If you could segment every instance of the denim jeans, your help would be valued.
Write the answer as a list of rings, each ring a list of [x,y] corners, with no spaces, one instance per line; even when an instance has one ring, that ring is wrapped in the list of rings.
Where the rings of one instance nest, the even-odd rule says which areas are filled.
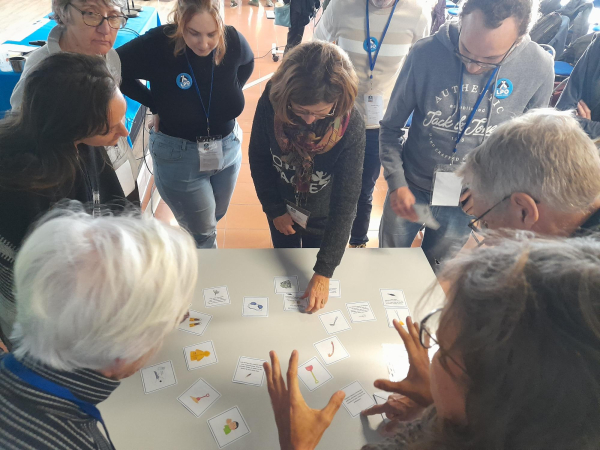
[[[293,226],[297,233],[290,235],[286,235],[278,231],[274,225],[272,220],[268,219],[272,240],[274,248],[321,248],[322,236],[313,235],[299,230],[300,226]]]
[[[431,206],[433,215],[440,225],[438,231],[426,227],[424,239],[421,246],[431,266],[437,273],[440,265],[452,258],[467,241],[471,231],[468,225],[472,217],[464,213],[461,207],[449,207]],[[422,224],[414,223],[397,216],[390,206],[388,193],[385,202],[379,233],[379,244],[381,248],[398,247],[405,248],[410,247]],[[431,198],[431,192],[425,191],[409,185],[411,191],[415,197],[417,204],[430,204]]]
[[[372,209],[372,196],[376,182],[380,174],[381,165],[379,155],[379,129],[366,129],[366,139],[365,156],[363,166],[362,183],[362,187],[357,206],[357,213],[351,231],[350,244],[355,245],[363,244],[369,242],[367,237]]]
[[[197,143],[151,131],[150,136],[150,151],[153,158],[155,183],[162,198],[171,209],[179,223],[193,235],[198,248],[216,248],[216,223],[226,214],[241,166],[242,156],[241,150],[242,130],[236,122],[233,132],[222,139],[224,161],[222,170],[201,171]]]

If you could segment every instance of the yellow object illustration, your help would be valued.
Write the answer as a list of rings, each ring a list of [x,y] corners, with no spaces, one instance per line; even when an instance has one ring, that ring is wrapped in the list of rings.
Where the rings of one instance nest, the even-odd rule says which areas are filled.
[[[197,350],[192,350],[190,353],[191,361],[200,361],[204,358],[210,356],[211,353],[209,351]]]

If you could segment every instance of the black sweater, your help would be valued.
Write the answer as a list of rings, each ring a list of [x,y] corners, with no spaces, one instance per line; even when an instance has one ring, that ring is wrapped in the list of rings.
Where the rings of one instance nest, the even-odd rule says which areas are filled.
[[[199,136],[207,136],[206,116],[195,88],[181,89],[177,83],[178,75],[191,73],[184,53],[174,57],[174,42],[164,33],[170,30],[173,25],[165,25],[151,30],[117,49],[121,60],[122,80],[121,88],[124,94],[150,108],[152,112],[160,116],[160,131],[171,136],[193,141]],[[253,72],[254,64],[254,55],[245,38],[233,26],[226,26],[226,51],[223,61],[214,68],[214,80],[210,112],[210,134],[225,136],[232,132],[236,118],[242,113],[245,103],[242,88]],[[211,84],[212,56],[199,57],[186,47],[187,54],[199,86],[204,106],[208,111]],[[150,81],[150,89],[139,83],[138,79]]]
[[[314,270],[318,274],[328,277],[333,276],[334,271],[341,261],[355,216],[358,199],[360,193],[365,147],[365,125],[362,115],[354,108],[345,135],[331,150],[326,153],[315,156],[312,180],[306,206],[301,206],[311,212],[306,231],[324,237]],[[274,111],[269,99],[270,83],[266,87],[258,103],[249,144],[249,158],[251,173],[259,199],[267,216],[272,219],[287,213],[285,199],[295,203],[295,190],[290,181],[295,174],[295,169],[281,162],[282,153],[274,135]],[[294,225],[295,230],[300,231],[298,225]]]

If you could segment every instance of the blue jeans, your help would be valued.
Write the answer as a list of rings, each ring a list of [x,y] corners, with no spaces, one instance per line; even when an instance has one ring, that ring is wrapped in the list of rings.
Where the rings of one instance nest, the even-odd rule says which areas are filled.
[[[351,230],[350,245],[358,245],[367,243],[368,239],[367,235],[369,228],[372,206],[373,193],[376,182],[380,174],[381,165],[379,155],[379,129],[366,129],[366,143],[362,179],[362,187],[357,206],[357,213]]]
[[[440,265],[454,256],[467,241],[471,231],[468,225],[472,217],[464,213],[461,207],[448,207],[432,206],[431,210],[434,217],[440,224],[440,228],[436,230],[426,228],[425,235],[421,246],[432,268],[437,272]],[[379,244],[381,248],[398,247],[405,248],[410,247],[422,224],[414,223],[397,216],[390,206],[388,193],[385,202],[379,233]],[[425,191],[409,185],[411,191],[415,197],[417,204],[430,204],[431,198],[431,192]]]
[[[193,235],[198,248],[216,248],[216,223],[226,214],[240,170],[242,158],[241,147],[242,131],[237,122],[233,131],[222,140],[224,160],[223,169],[200,172],[200,164],[197,143],[151,131],[150,136],[150,151],[153,158],[155,183],[161,196],[172,211],[179,223]]]

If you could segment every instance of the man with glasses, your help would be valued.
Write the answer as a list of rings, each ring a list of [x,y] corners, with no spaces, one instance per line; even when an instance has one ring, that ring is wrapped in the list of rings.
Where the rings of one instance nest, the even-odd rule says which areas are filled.
[[[530,39],[527,32],[531,17],[531,0],[468,0],[462,9],[460,21],[447,23],[434,35],[417,42],[409,54],[396,84],[380,129],[380,155],[389,189],[380,228],[380,247],[409,247],[425,221],[422,215],[430,204],[434,218],[439,222],[439,229],[426,228],[422,247],[433,269],[451,257],[451,249],[466,242],[470,231],[468,225],[470,219],[459,206],[459,201],[468,202],[468,193],[464,193],[455,171],[470,151],[482,143],[500,124],[533,108],[547,106],[552,91],[554,78],[552,58]],[[403,137],[403,128],[412,112],[413,117],[407,138]]]

